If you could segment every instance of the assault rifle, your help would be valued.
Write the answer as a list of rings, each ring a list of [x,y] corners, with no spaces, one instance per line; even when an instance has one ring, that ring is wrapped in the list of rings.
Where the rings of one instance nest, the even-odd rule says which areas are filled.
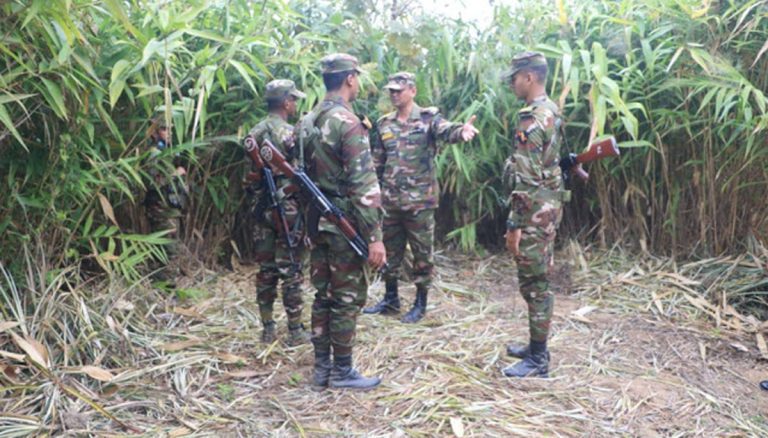
[[[284,209],[278,198],[278,193],[272,169],[267,165],[259,154],[258,143],[254,137],[250,135],[244,139],[244,146],[249,156],[260,173],[250,174],[247,179],[255,181],[262,181],[266,184],[268,208],[272,209],[273,220],[277,227],[278,233],[283,235],[286,243],[291,264],[294,269],[298,266],[295,260],[294,253],[297,244],[292,237]]]
[[[261,151],[261,158],[272,167],[279,170],[293,180],[312,205],[324,217],[336,226],[345,238],[356,254],[366,260],[368,259],[368,246],[366,242],[349,221],[341,210],[329,200],[302,169],[294,169],[282,154],[269,140],[265,139],[262,144]]]
[[[580,154],[571,153],[564,157],[558,162],[566,179],[572,173],[584,181],[588,180],[589,174],[583,169],[582,164],[609,157],[615,157],[621,155],[614,136],[609,136],[596,139],[591,143],[587,151]]]

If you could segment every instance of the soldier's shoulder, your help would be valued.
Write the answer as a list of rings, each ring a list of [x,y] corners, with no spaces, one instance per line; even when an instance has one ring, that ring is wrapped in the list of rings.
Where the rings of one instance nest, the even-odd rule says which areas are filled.
[[[536,102],[532,106],[534,115],[537,117],[553,117],[559,115],[559,109],[556,103],[547,97],[546,99]]]
[[[248,135],[257,136],[261,134],[262,134],[268,129],[268,125],[267,124],[268,120],[267,119],[263,119],[251,128]]]
[[[327,119],[342,126],[362,126],[361,121],[357,115],[348,109],[342,106],[338,106],[328,111],[327,115]]]
[[[396,115],[396,111],[393,111],[383,115],[377,119],[377,124],[379,125],[388,120],[393,120]]]
[[[427,107],[421,108],[420,112],[422,115],[426,115],[433,116],[439,114],[440,112],[439,108],[435,106],[431,106]]]

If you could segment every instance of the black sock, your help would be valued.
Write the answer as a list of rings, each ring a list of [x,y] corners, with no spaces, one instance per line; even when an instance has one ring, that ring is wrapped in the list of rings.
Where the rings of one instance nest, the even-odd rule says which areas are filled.
[[[352,363],[352,356],[350,355],[334,355],[334,361],[336,366],[341,367],[351,367]]]

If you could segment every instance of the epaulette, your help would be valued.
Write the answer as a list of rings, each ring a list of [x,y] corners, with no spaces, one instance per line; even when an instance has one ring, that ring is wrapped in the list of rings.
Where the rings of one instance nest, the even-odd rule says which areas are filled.
[[[424,114],[435,115],[439,113],[439,108],[434,106],[430,106],[432,107],[426,107],[421,109],[421,113]]]
[[[377,125],[381,124],[385,119],[394,118],[395,114],[396,116],[396,111],[392,111],[392,112],[386,114],[380,117],[377,121]]]
[[[367,115],[363,114],[356,114],[361,123],[367,130],[371,130],[373,128],[373,124],[372,122]]]
[[[523,108],[521,108],[518,112],[518,116],[521,118],[526,118],[533,117],[533,115],[535,108],[534,106],[527,106]]]

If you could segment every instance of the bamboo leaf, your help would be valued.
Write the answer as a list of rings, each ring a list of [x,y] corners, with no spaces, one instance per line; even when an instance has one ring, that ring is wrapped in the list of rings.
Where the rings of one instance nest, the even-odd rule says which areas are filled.
[[[258,96],[258,93],[254,84],[251,79],[246,66],[238,61],[230,59],[229,64],[233,66],[250,87],[254,94]]]
[[[7,110],[4,105],[0,102],[0,121],[11,133],[14,137],[22,146],[26,151],[29,151],[24,141],[17,130]]]

